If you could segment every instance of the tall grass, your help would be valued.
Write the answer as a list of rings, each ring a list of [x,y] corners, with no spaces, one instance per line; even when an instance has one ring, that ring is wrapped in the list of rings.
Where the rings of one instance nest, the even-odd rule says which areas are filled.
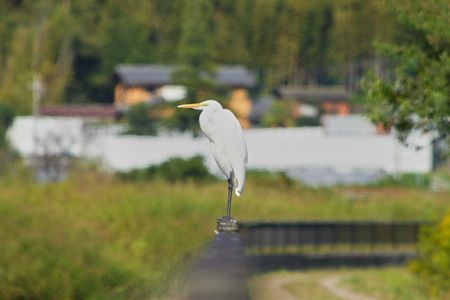
[[[430,296],[426,294],[426,289],[422,281],[406,268],[390,267],[380,268],[352,270],[347,270],[343,280],[342,285],[365,295],[378,299],[393,300],[421,300],[430,299]]]
[[[0,299],[138,299],[158,297],[166,294],[177,275],[213,235],[215,227],[215,218],[225,213],[227,187],[225,182],[200,183],[192,181],[171,183],[160,180],[137,182],[123,182],[116,178],[90,170],[78,170],[64,183],[38,185],[20,172],[13,177],[0,179]],[[233,215],[240,220],[259,219],[411,219],[436,220],[449,208],[448,193],[432,194],[422,190],[358,188],[314,189],[303,187],[279,177],[267,178],[263,176],[257,176],[249,180],[244,196],[235,200],[233,206]]]

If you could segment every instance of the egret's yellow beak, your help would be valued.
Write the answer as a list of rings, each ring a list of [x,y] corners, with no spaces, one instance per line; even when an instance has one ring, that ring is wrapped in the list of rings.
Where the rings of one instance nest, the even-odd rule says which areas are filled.
[[[206,106],[205,103],[195,103],[191,104],[186,104],[176,106],[179,108],[190,108],[194,109],[199,107]]]

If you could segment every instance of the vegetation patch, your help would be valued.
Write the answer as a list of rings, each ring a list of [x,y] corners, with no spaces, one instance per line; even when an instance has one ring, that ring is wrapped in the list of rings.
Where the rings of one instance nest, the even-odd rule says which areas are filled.
[[[349,272],[348,276],[346,275],[342,281],[342,285],[360,293],[373,297],[376,299],[395,300],[425,300],[430,298],[420,280],[411,272],[406,268],[390,268],[378,268],[359,270],[353,270]]]
[[[421,234],[419,246],[420,246],[421,257],[412,263],[411,267],[421,278],[426,284],[430,294],[438,299],[446,299],[450,298],[450,214],[447,214],[440,223],[433,227],[429,227],[424,229]]]
[[[73,299],[77,298],[116,299],[140,299],[167,295],[184,270],[213,236],[216,218],[225,214],[226,208],[227,186],[226,181],[166,180],[158,177],[148,180],[129,181],[88,168],[77,167],[66,182],[41,185],[34,182],[24,169],[12,167],[10,174],[0,176],[0,239],[2,243],[0,254],[0,299]],[[448,193],[430,193],[426,191],[401,188],[384,189],[367,187],[363,190],[367,198],[363,201],[350,201],[347,197],[350,188],[316,189],[302,186],[295,183],[286,184],[278,175],[268,180],[262,172],[259,177],[250,174],[244,196],[234,199],[232,215],[239,220],[393,220],[438,220],[450,206]]]
[[[164,162],[157,165],[152,165],[146,168],[140,169],[136,169],[126,172],[117,172],[118,177],[124,180],[131,181],[139,181],[155,179],[162,179],[171,182],[191,180],[202,181],[211,181],[216,179],[208,170],[204,164],[202,156],[195,156],[187,159],[179,158],[172,158]]]

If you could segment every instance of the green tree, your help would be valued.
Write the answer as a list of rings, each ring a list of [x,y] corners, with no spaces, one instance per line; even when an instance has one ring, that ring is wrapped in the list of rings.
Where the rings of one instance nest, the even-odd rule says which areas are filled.
[[[278,14],[281,10],[280,0],[254,0],[247,16],[242,17],[251,19],[250,28],[250,32],[248,37],[249,41],[248,45],[250,54],[250,65],[259,73],[261,84],[264,92],[270,92],[276,83],[277,77],[274,71],[276,68],[276,58],[277,46],[276,42],[279,31],[284,29],[280,28],[278,24],[279,22]]]
[[[145,135],[156,135],[157,131],[157,120],[150,114],[150,110],[148,104],[142,103],[144,104],[137,104],[132,106],[127,113],[127,119],[129,128],[126,134]]]
[[[211,1],[207,0],[194,0],[183,2],[182,28],[178,50],[178,59],[180,66],[174,75],[175,81],[187,87],[189,96],[197,99],[201,97],[201,93],[207,92],[213,86],[209,76],[213,71],[212,56],[213,58],[212,47],[212,42],[213,8]]]
[[[34,37],[36,46],[34,45],[32,68],[34,73],[40,74],[45,86],[47,86],[45,102],[50,103],[60,103],[64,101],[67,85],[72,77],[72,70],[74,54],[73,44],[76,37],[80,33],[77,26],[78,24],[68,3],[63,2],[59,5],[55,6],[53,10],[46,8],[45,19],[42,23],[42,33],[37,32]]]
[[[395,44],[391,43],[383,44],[381,48],[383,54],[391,58],[395,65],[394,72],[394,79],[389,81],[373,75],[365,77],[363,86],[367,96],[367,102],[369,114],[373,121],[381,123],[386,127],[394,127],[402,140],[414,129],[428,132],[438,132],[443,138],[450,134],[450,30],[450,3],[445,0],[407,0],[395,2],[393,8],[405,32],[402,40]]]
[[[151,18],[149,18],[151,30],[150,31],[149,42],[154,45],[153,51],[156,53],[155,62],[167,64],[173,64],[177,54],[179,39],[183,27],[180,22],[183,12],[181,8],[184,0],[173,0],[169,1],[161,0],[156,1],[151,1],[153,13]]]
[[[14,112],[12,108],[11,107],[0,102],[0,148],[4,146],[6,141],[5,140],[5,136],[7,128],[10,126],[14,118]]]
[[[323,75],[322,76],[323,70],[327,63],[328,57],[327,57],[330,41],[330,34],[332,22],[332,13],[331,6],[328,0],[314,2],[314,5],[307,5],[305,18],[301,21],[301,33],[298,40],[299,46],[299,59],[300,65],[304,71],[305,75],[305,81],[309,84],[317,84]]]
[[[173,113],[168,116],[160,121],[161,128],[170,132],[173,131],[181,131],[179,132],[190,131],[195,135],[199,134],[200,130],[198,122],[199,113],[191,110],[185,109],[178,109],[175,104],[169,104],[165,107],[170,108]]]
[[[226,64],[249,64],[249,50],[247,46],[246,37],[248,33],[250,21],[248,15],[252,10],[247,8],[249,4],[251,8],[251,1],[230,0],[228,1],[216,1],[214,11],[213,41],[213,56],[215,62]]]
[[[215,87],[213,81],[210,79],[213,75],[214,70],[212,61],[213,55],[212,35],[213,13],[214,12],[212,2],[208,0],[192,0],[183,2],[182,22],[183,26],[181,30],[181,34],[178,49],[178,60],[180,67],[174,73],[173,78],[176,83],[187,87],[189,103],[193,100],[202,101],[209,98],[214,92]],[[181,130],[190,129],[194,132],[198,132],[198,115],[193,113],[177,109],[174,113],[165,123],[168,128],[176,128]]]
[[[276,60],[273,74],[272,72],[271,80],[274,84],[285,81],[288,84],[293,84],[297,83],[298,71],[300,64],[299,60],[301,28],[302,29],[301,23],[304,17],[304,13],[306,5],[304,1],[284,1],[279,13],[279,30],[276,41],[277,47],[275,55]]]
[[[295,125],[295,120],[293,114],[293,103],[290,101],[284,100],[282,101],[274,101],[269,111],[263,116],[262,123],[264,126],[271,127],[291,127]]]
[[[378,70],[382,61],[379,56],[375,51],[374,41],[387,42],[393,40],[397,27],[385,1],[373,0],[342,0],[333,2],[333,26],[331,36],[332,41],[330,46],[327,50],[330,58],[338,67],[334,69],[334,75],[339,78],[343,78],[344,83],[352,90],[357,90],[360,88],[358,78],[370,67],[375,64],[374,68]]]
[[[15,7],[11,8],[13,16],[9,18],[10,23],[2,24],[10,30],[9,35],[4,35],[6,43],[3,62],[4,72],[0,78],[0,100],[13,106],[18,113],[28,113],[31,109],[31,92],[30,85],[35,74],[39,74],[46,88],[45,101],[51,103],[59,102],[63,100],[67,84],[71,77],[73,56],[73,49],[72,44],[77,32],[77,27],[69,4],[65,2],[56,4],[51,1],[41,1],[23,4],[23,9],[29,10],[28,22],[23,22],[18,18],[19,14]]]
[[[10,45],[10,51],[7,56],[7,61],[3,72],[2,81],[0,87],[0,101],[14,107],[15,110],[20,113],[27,113],[31,111],[31,89],[29,88],[32,81],[33,74],[30,67],[31,63],[31,54],[29,50],[31,47],[31,40],[32,34],[28,28],[24,27],[20,27],[15,29]]]
[[[31,92],[28,87],[35,73],[39,73],[46,87],[45,102],[112,102],[114,86],[113,77],[114,66],[120,63],[145,63],[182,64],[177,81],[188,86],[192,99],[207,97],[216,90],[205,78],[210,78],[216,64],[244,64],[258,74],[259,87],[266,92],[271,92],[279,83],[335,83],[351,81],[357,86],[356,80],[370,65],[370,61],[375,61],[374,65],[381,65],[380,55],[373,52],[373,40],[389,41],[399,27],[392,25],[392,17],[386,8],[385,1],[373,0],[323,0],[317,1],[295,0],[173,0],[129,1],[107,0],[76,0],[64,1],[50,0],[18,1],[0,0],[0,101],[11,103],[19,112],[29,113]]]
[[[151,8],[148,1],[122,1],[110,0],[106,2],[101,14],[100,22],[98,26],[97,43],[100,61],[100,69],[91,78],[92,82],[96,85],[100,94],[104,100],[112,101],[113,97],[113,88],[111,84],[111,79],[115,66],[120,63],[147,63],[154,60],[152,56],[155,52],[148,40],[150,35],[150,26],[149,21],[152,15]]]

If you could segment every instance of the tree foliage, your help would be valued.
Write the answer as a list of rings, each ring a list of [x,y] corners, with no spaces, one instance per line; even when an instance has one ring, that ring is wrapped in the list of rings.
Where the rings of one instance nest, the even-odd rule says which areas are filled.
[[[191,110],[185,109],[180,109],[176,108],[176,104],[171,104],[165,105],[171,113],[166,117],[160,120],[160,128],[169,132],[173,131],[177,131],[181,132],[188,131],[192,132],[195,135],[199,134],[200,130],[198,119],[200,114]]]
[[[210,174],[204,163],[203,157],[198,155],[187,159],[181,158],[172,158],[157,165],[152,165],[143,169],[136,169],[126,172],[118,172],[117,174],[119,178],[130,181],[139,181],[157,179],[155,178],[166,180],[170,182],[175,182],[191,180],[202,181],[210,181],[214,180],[214,176]]]
[[[267,127],[292,127],[295,125],[294,110],[294,106],[292,102],[284,100],[286,101],[277,101],[273,102],[268,112],[264,115],[262,120],[262,124]]]
[[[412,263],[412,269],[421,276],[421,277],[428,286],[431,295],[437,299],[446,299],[450,294],[450,283],[449,279],[450,269],[450,214],[447,214],[440,223],[433,227],[423,230],[421,236],[419,245],[422,256]]]
[[[4,104],[0,102],[0,148],[5,145],[5,137],[7,128],[10,126],[14,118],[14,112],[12,108],[8,105]]]
[[[384,43],[380,48],[383,54],[390,57],[394,65],[394,76],[393,80],[387,80],[374,75],[368,76],[364,83],[364,88],[367,94],[371,118],[387,127],[394,127],[399,133],[401,138],[405,138],[412,130],[418,130],[437,133],[442,137],[449,136],[450,130],[450,2],[443,0],[424,0],[397,1],[393,8],[396,12],[398,20],[404,29],[402,39],[397,43]]]
[[[22,113],[30,112],[31,92],[29,86],[35,73],[40,74],[46,88],[45,103],[70,102],[111,102],[113,98],[113,85],[112,76],[116,63],[145,63],[178,64],[182,66],[180,80],[191,86],[191,91],[197,88],[195,79],[201,78],[201,72],[214,71],[214,66],[221,64],[242,64],[257,72],[260,88],[269,93],[278,83],[347,84],[349,74],[359,74],[370,66],[366,63],[375,57],[372,44],[375,38],[389,41],[395,31],[395,26],[389,26],[393,18],[384,4],[378,0],[323,0],[317,1],[295,0],[170,0],[132,0],[128,1],[106,0],[78,0],[64,1],[50,0],[20,1],[0,0],[0,101],[9,103]],[[201,82],[202,89],[215,91],[205,82]]]
[[[213,32],[213,3],[209,0],[183,1],[182,26],[177,53],[178,61],[180,66],[173,76],[173,81],[177,84],[186,86],[188,90],[188,102],[195,102],[195,100],[203,100],[213,98],[215,86],[211,78],[214,72],[212,40]],[[193,130],[194,132],[198,130],[198,115],[188,111],[175,109],[172,116],[162,123],[169,129],[177,129],[183,131],[187,129]]]
[[[143,102],[142,104],[138,104],[131,106],[127,113],[128,129],[127,134],[142,135],[156,135],[157,131],[157,120],[151,115],[149,106]]]

